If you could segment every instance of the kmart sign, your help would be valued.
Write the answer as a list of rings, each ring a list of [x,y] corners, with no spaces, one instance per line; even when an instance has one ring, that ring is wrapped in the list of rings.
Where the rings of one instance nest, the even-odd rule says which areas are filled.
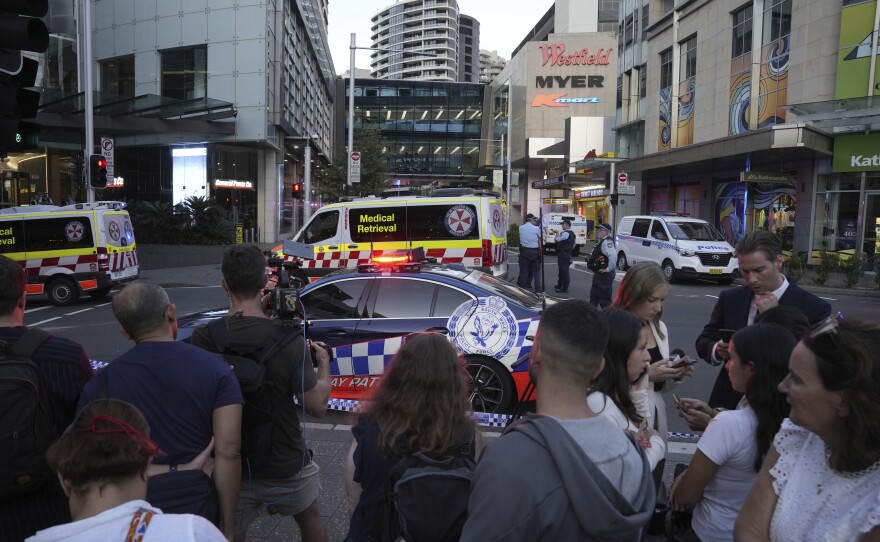
[[[880,133],[874,134],[851,136],[844,136],[835,138],[833,158],[833,172],[880,171]]]

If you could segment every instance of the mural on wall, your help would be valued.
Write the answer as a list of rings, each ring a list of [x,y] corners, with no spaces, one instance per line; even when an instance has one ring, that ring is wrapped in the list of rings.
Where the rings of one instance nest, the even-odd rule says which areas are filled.
[[[873,32],[873,24],[876,5],[876,1],[867,1],[856,3],[845,1],[841,13],[841,20],[835,95],[835,99],[843,99],[867,96],[869,89],[869,84],[871,53],[871,39]],[[880,94],[880,70],[876,70],[873,87],[873,95]]]
[[[731,63],[730,93],[729,100],[729,136],[747,132],[749,128],[749,112],[751,85],[751,75],[749,63],[752,54],[748,53],[735,58]]]
[[[671,87],[660,90],[659,96],[659,128],[658,151],[666,150],[670,149],[671,141]]]
[[[758,104],[758,128],[784,123],[786,111],[782,108],[787,104],[787,89],[789,62],[790,35],[786,35],[762,47]]]
[[[744,233],[745,215],[746,183],[734,182],[723,182],[718,185],[717,190],[715,215],[717,220],[716,225],[728,243],[734,246]]]
[[[678,114],[677,124],[676,145],[678,147],[692,144],[694,140],[694,118],[695,90],[696,86],[695,77],[692,77],[687,80],[679,83]]]
[[[717,227],[727,242],[734,246],[739,239],[750,229],[766,229],[784,236],[792,234],[787,228],[793,228],[796,203],[796,177],[791,173],[791,180],[786,183],[765,183],[730,181],[721,183],[717,186],[715,215]]]

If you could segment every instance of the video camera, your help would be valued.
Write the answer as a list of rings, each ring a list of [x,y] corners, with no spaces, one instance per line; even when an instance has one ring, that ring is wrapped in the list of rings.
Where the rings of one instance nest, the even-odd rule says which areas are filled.
[[[283,257],[273,256],[268,258],[267,265],[274,270],[274,274],[277,278],[276,287],[268,291],[270,298],[269,308],[273,316],[281,320],[295,320],[301,316],[299,309],[300,302],[299,295],[299,290],[309,283],[301,269],[303,259],[313,259],[312,248],[308,245],[291,241],[285,241],[283,247],[283,254],[296,257],[296,261],[286,261]]]

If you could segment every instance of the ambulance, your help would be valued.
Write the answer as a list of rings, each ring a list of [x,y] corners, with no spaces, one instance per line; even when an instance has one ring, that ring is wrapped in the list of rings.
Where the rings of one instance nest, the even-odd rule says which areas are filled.
[[[543,242],[544,251],[547,252],[549,248],[555,251],[555,238],[562,230],[562,220],[568,220],[571,224],[571,231],[575,236],[575,245],[572,254],[574,257],[578,256],[582,247],[586,245],[587,237],[587,219],[582,215],[578,215],[566,213],[548,213],[543,215],[542,220]]]
[[[0,254],[19,262],[26,270],[28,278],[27,294],[47,294],[51,303],[61,306],[74,304],[84,293],[96,299],[106,296],[115,285],[138,279],[139,271],[133,227],[124,202],[103,201],[62,206],[36,205],[0,209]]]
[[[505,278],[508,272],[507,243],[507,229],[501,197],[496,193],[482,193],[469,189],[441,189],[428,196],[370,197],[327,205],[317,211],[292,240],[307,245],[313,252],[313,259],[300,259],[303,272],[312,280],[338,269],[351,268],[370,263],[383,254],[420,247],[425,249],[426,256],[442,264],[456,263],[483,271],[496,277]],[[279,244],[273,252],[283,255],[283,247]],[[284,255],[285,259],[292,260],[294,256]]]

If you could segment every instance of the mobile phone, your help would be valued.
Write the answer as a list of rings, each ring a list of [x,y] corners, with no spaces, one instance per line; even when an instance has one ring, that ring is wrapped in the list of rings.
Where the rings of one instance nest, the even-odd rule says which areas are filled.
[[[719,333],[721,338],[724,342],[729,343],[731,339],[735,332],[735,330],[725,329],[719,329]]]
[[[672,356],[670,356],[670,360],[673,362],[669,364],[669,368],[678,368],[682,367],[696,364],[698,360],[694,359],[683,359],[676,357],[674,360]]]
[[[682,406],[680,400],[680,399],[674,391],[672,394],[672,397],[677,406],[677,407],[682,408]]]

